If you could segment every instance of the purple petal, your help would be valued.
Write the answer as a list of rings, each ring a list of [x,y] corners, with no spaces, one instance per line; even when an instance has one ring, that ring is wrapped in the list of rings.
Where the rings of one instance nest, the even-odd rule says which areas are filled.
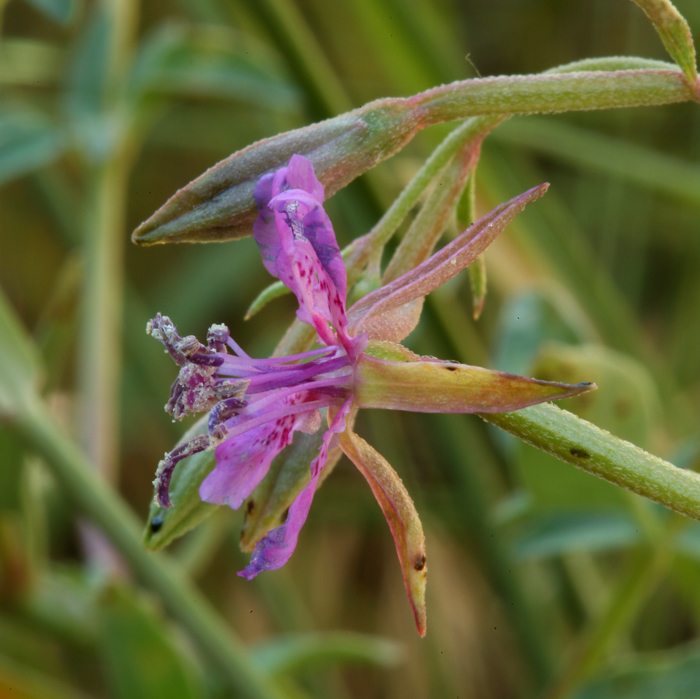
[[[321,472],[327,459],[328,451],[333,436],[345,430],[345,420],[352,406],[352,398],[346,401],[336,415],[324,436],[319,455],[311,464],[312,479],[299,494],[291,506],[285,524],[272,530],[256,544],[249,565],[237,575],[250,580],[264,570],[274,570],[283,566],[291,556],[296,546],[299,533],[307,518]]]
[[[216,468],[203,480],[199,491],[201,499],[206,502],[229,506],[234,509],[238,509],[244,500],[250,495],[267,473],[273,459],[287,446],[292,442],[294,432],[298,430],[307,431],[309,424],[315,422],[318,411],[313,409],[309,411],[285,416],[274,421],[261,425],[235,437],[224,441],[218,445],[215,452],[216,460]],[[280,403],[291,405],[300,403],[310,396],[310,392],[304,392],[287,398]],[[267,406],[267,411],[281,407],[276,403]],[[235,419],[226,425],[231,428],[238,421]]]
[[[253,227],[254,237],[259,246],[266,269],[295,293],[300,307],[298,313],[299,319],[315,327],[322,342],[329,345],[342,344],[351,355],[356,349],[347,333],[346,299],[347,275],[331,222],[322,206],[323,188],[315,177],[310,161],[300,156],[293,156],[288,168],[282,168],[273,176],[267,175],[259,181],[255,194],[259,209],[259,216]],[[328,326],[329,322],[335,330],[337,338]]]
[[[323,186],[316,177],[314,171],[313,166],[310,160],[300,155],[293,155],[290,160],[286,175],[286,180],[291,189],[300,189],[306,191],[320,203],[324,201],[325,196]]]

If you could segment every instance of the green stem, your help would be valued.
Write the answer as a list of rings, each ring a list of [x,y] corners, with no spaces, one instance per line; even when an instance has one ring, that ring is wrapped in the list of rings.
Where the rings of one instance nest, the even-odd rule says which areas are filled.
[[[468,142],[488,133],[506,118],[497,115],[469,119],[450,133],[434,151],[370,232],[373,251],[382,250],[435,177],[447,165],[459,148]]]
[[[121,368],[121,334],[123,303],[123,268],[125,220],[128,178],[134,149],[125,128],[105,159],[96,163],[88,163],[86,175],[91,185],[86,218],[85,239],[87,257],[79,368],[81,406],[80,439],[88,458],[108,481],[115,480],[118,461],[119,387]],[[106,79],[107,91],[104,109],[118,116],[123,83],[133,51],[133,44],[137,29],[138,0],[101,0],[111,25],[110,55]]]
[[[608,72],[589,72],[500,77],[456,82],[429,90],[407,100],[414,108],[421,127],[466,117],[494,114],[508,115],[658,105],[684,101],[698,101],[698,96],[688,85],[682,73],[674,70],[629,70]]]
[[[82,403],[81,430],[81,443],[89,459],[107,480],[114,481],[118,454],[118,400],[121,357],[123,250],[124,217],[130,157],[124,149],[106,162],[97,166],[89,176],[94,181],[86,235],[87,258],[80,356],[80,382]]]
[[[224,625],[215,611],[192,584],[164,554],[147,552],[142,545],[140,523],[122,500],[100,480],[78,448],[68,439],[42,405],[34,403],[12,424],[30,449],[34,449],[43,457],[68,496],[82,513],[100,527],[142,581],[158,593],[170,612],[199,644],[204,654],[227,680],[237,696],[253,699],[272,699],[280,696],[254,664],[242,642]]]
[[[566,411],[560,409],[551,404],[542,404],[510,413],[482,414],[482,418],[534,446],[556,457],[603,479],[643,496],[680,514],[700,520],[700,475],[677,468],[670,463],[648,453],[628,442],[622,440]]]
[[[468,179],[478,160],[482,140],[492,128],[503,120],[498,117],[481,118],[468,120],[464,126],[470,126],[470,129],[459,128],[461,142],[445,169],[436,177],[437,181],[395,252],[382,278],[384,284],[388,283],[414,268],[427,259],[441,235]]]

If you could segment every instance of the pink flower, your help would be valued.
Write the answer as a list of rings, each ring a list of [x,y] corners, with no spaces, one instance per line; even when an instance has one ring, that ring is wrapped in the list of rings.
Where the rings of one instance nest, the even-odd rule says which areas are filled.
[[[569,385],[545,382],[417,356],[397,344],[413,329],[419,318],[423,297],[473,261],[523,207],[546,191],[546,184],[498,207],[417,268],[367,296],[346,311],[347,275],[331,223],[323,208],[324,191],[306,157],[293,155],[288,166],[261,178],[254,192],[260,215],[252,228],[266,268],[295,294],[299,303],[298,319],[315,327],[321,348],[290,357],[253,360],[233,341],[224,325],[211,326],[205,347],[192,336],[181,338],[169,319],[158,314],[147,330],[161,341],[181,369],[165,409],[178,419],[190,413],[209,411],[208,433],[179,446],[160,463],[154,482],[158,504],[169,508],[168,485],[176,464],[188,455],[214,447],[217,464],[201,485],[200,496],[204,501],[238,508],[266,475],[274,458],[292,442],[294,431],[317,432],[323,420],[319,411],[326,408],[328,424],[318,456],[310,463],[311,479],[291,505],[285,523],[269,531],[256,545],[249,564],[239,575],[251,579],[264,570],[276,569],[285,564],[294,551],[331,446],[337,442],[368,481],[387,518],[396,544],[407,590],[421,635],[425,633],[424,587],[427,569],[422,528],[410,497],[390,465],[362,439],[345,427],[358,407],[374,407],[433,412],[503,412],[589,390],[590,384]]]

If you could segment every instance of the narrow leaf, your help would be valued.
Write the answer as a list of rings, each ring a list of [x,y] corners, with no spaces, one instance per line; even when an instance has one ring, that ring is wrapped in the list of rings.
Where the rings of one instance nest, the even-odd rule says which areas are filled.
[[[0,288],[0,290],[0,349],[0,419],[11,418],[24,410],[36,393],[39,376],[40,361],[35,347]]]
[[[27,110],[11,111],[0,114],[0,184],[42,168],[59,158],[67,150],[67,139],[65,134],[40,113]]]
[[[572,513],[545,515],[528,522],[519,533],[514,543],[513,550],[516,557],[522,560],[533,560],[583,551],[598,552],[622,548],[638,543],[641,539],[639,524],[626,514],[615,512],[594,512],[586,513],[576,512]]]
[[[495,414],[482,414],[483,419],[503,429],[535,447],[590,473],[661,504],[678,513],[700,520],[700,476],[696,473],[680,469],[665,461],[553,405],[538,405],[514,412]]]
[[[424,537],[421,523],[413,502],[398,475],[384,458],[361,438],[348,429],[340,437],[341,448],[367,480],[387,520],[394,539],[406,589],[414,615],[417,629],[420,636],[425,636],[427,628],[425,601],[425,591],[427,572]]]
[[[370,664],[382,667],[394,667],[402,660],[401,648],[396,642],[370,635],[350,632],[328,632],[326,633],[306,633],[280,637],[255,645],[252,650],[253,657],[262,670],[269,674],[298,673],[312,668],[322,670],[328,669],[330,665]]]
[[[298,106],[298,96],[295,88],[284,79],[275,56],[262,45],[251,40],[248,36],[224,27],[203,26],[187,27],[172,23],[167,23],[158,28],[146,41],[137,59],[131,79],[134,95],[156,94],[185,97],[231,99],[243,100],[279,111],[294,109]]]
[[[29,3],[53,20],[61,24],[67,24],[75,15],[79,3],[78,0],[28,0]]]
[[[173,641],[176,637],[170,632],[162,619],[140,599],[136,591],[125,587],[112,586],[105,595],[101,607],[101,627],[100,650],[104,659],[113,695],[117,699],[149,699],[153,697],[176,697],[184,699],[192,699],[203,696],[203,690],[191,664]]]
[[[276,281],[266,287],[253,301],[246,312],[244,320],[249,320],[273,300],[290,293],[292,291],[280,281]]]

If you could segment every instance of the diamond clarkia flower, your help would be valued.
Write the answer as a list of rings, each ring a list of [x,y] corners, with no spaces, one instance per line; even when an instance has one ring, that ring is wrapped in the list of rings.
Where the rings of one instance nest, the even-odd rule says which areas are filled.
[[[180,445],[160,462],[155,481],[157,503],[169,508],[168,484],[179,460],[205,449],[215,449],[216,465],[200,486],[200,497],[207,502],[239,508],[266,475],[274,458],[291,442],[296,431],[313,433],[321,429],[324,409],[326,426],[318,455],[310,462],[311,479],[291,504],[285,523],[271,530],[256,543],[249,565],[238,574],[250,580],[261,572],[282,567],[294,551],[301,528],[305,522],[330,448],[337,443],[367,480],[386,517],[395,540],[405,584],[420,635],[425,635],[426,623],[424,595],[427,566],[422,526],[412,501],[396,472],[374,449],[351,430],[356,409],[366,407],[432,412],[503,412],[589,390],[592,384],[571,385],[540,381],[415,355],[398,343],[417,325],[424,296],[471,263],[526,204],[545,193],[545,184],[499,206],[418,267],[368,295],[346,311],[347,275],[331,223],[323,208],[324,191],[308,159],[294,155],[287,166],[260,179],[254,192],[259,214],[252,230],[266,268],[295,294],[299,303],[298,319],[314,327],[320,348],[284,358],[257,359],[249,357],[221,324],[210,328],[205,346],[192,336],[180,337],[170,319],[159,314],[148,324],[148,332],[162,342],[180,369],[165,409],[177,420],[191,413],[208,412],[208,432]]]

